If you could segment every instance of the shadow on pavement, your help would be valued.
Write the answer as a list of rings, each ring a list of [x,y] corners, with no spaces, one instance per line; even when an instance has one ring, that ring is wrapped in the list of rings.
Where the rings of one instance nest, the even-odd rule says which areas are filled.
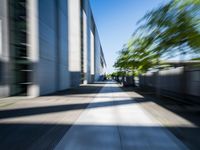
[[[63,96],[67,95],[65,96],[74,95],[83,95],[94,94],[98,94],[101,89],[104,88],[105,88],[105,90],[101,92],[104,93],[110,93],[110,90],[108,89],[112,88],[112,92],[115,93],[115,92],[119,93],[118,86],[119,86],[121,85],[116,86],[117,84],[117,83],[109,81],[107,82],[98,82],[91,84],[86,85],[82,85],[79,87],[74,88],[66,90],[65,90],[58,92],[46,95],[45,95],[42,97],[49,96]],[[132,89],[129,90],[132,91]],[[121,92],[123,92],[122,90]]]
[[[137,103],[145,103],[150,101],[155,103],[163,107],[192,122],[199,126],[194,128],[190,127],[174,126],[166,127],[171,131],[192,150],[200,150],[200,127],[199,129],[200,121],[199,117],[200,111],[190,111],[186,110],[184,104],[182,109],[175,109],[171,106],[175,106],[180,105],[172,101],[164,101],[161,99],[155,99],[144,94],[144,98],[136,98],[136,101],[123,99],[117,101],[99,102],[94,103],[88,108],[86,107],[91,103],[83,103],[64,105],[59,105],[27,108],[4,110],[0,110],[0,118],[2,119],[43,114],[47,114],[56,112],[60,112],[76,110],[82,109],[91,109],[95,108],[115,106],[126,105]],[[30,123],[0,122],[0,149],[11,150],[15,149],[19,150],[30,149],[50,149],[54,148],[67,131],[69,130],[72,125],[70,124],[64,124]],[[140,132],[144,133],[149,133],[149,136],[152,137],[153,142],[161,143],[161,147],[157,149],[165,149],[166,147],[165,141],[154,141],[154,136],[162,127],[150,126],[118,126],[114,125],[110,126],[88,125],[76,125],[81,131],[85,131],[85,133],[92,131],[94,132],[94,139],[98,138],[101,142],[97,143],[102,145],[103,142],[108,149],[113,145],[112,140],[113,136],[111,131],[115,128],[119,128],[124,131],[125,135],[122,135],[125,141],[124,142],[126,149],[130,149],[135,143],[138,148],[143,146],[142,136],[136,137],[138,138],[132,136]],[[70,90],[60,92],[55,95],[60,96],[66,96],[66,98],[72,96],[77,96],[81,98],[84,94],[97,94],[102,87],[107,88],[113,87],[112,88],[112,92],[119,92],[118,87],[114,87],[110,86],[104,87],[104,83],[100,84],[92,84],[88,86],[82,86],[78,88]],[[134,88],[123,88],[123,90],[132,92]],[[95,149],[92,144],[88,144],[89,148],[87,149]],[[87,146],[87,142],[92,142],[85,140]],[[111,91],[105,90],[109,93]],[[105,98],[108,98],[105,94]]]
[[[139,91],[138,88],[129,87],[127,88],[121,88],[125,91],[129,91],[136,92],[143,96],[143,103],[148,102],[152,102],[156,104],[161,107],[162,107],[186,120],[190,122],[196,126],[196,128],[172,127],[167,127],[175,136],[182,140],[188,145],[189,145],[190,149],[195,150],[196,150],[200,149],[200,129],[199,131],[200,123],[200,106],[195,104],[196,105],[191,105],[174,100],[169,98],[163,97],[157,97],[151,92],[144,92],[140,89]],[[145,108],[146,111],[151,114],[152,113],[151,110],[153,108]],[[136,98],[135,100],[138,102],[141,100]],[[153,114],[154,116],[157,114]],[[176,120],[173,121],[176,122]]]
[[[198,126],[200,126],[200,105],[194,104],[193,105],[191,104],[181,103],[183,102],[179,101],[169,98],[163,97],[159,97],[159,98],[155,95],[151,93],[143,93],[143,91],[136,89],[138,88],[134,88],[128,87],[130,88],[123,88],[124,91],[134,91],[142,95],[144,99],[143,100],[143,101],[149,101],[153,102],[162,107],[176,114]],[[134,99],[137,100],[137,99],[138,98]]]
[[[102,107],[109,107],[122,105],[126,105],[135,103],[135,101],[133,100],[116,100],[118,101],[113,102],[115,101],[98,102],[94,103],[85,103],[75,104],[61,105],[47,106],[41,107],[23,108],[7,110],[0,110],[0,119],[11,118],[25,116],[38,115],[42,114],[46,114],[58,112],[70,111],[74,110],[83,109],[90,109]],[[144,102],[141,98],[140,103]],[[90,104],[93,104],[89,107],[86,107]]]
[[[166,144],[165,135],[161,133],[162,127],[150,126],[127,126],[105,125],[76,125],[72,127],[76,129],[77,133],[73,134],[71,138],[75,138],[82,136],[82,140],[78,143],[81,145],[83,150],[89,150],[104,149],[108,150],[119,146],[121,142],[123,150],[132,150],[133,148],[138,149],[151,149],[152,145],[156,145],[158,150],[166,149],[170,150],[173,149],[172,145]],[[71,125],[51,124],[16,124],[17,123],[10,124],[6,123],[2,123],[0,126],[0,149],[13,150],[15,149],[20,150],[29,149],[33,150],[35,149],[39,150],[46,149],[53,149],[68,130],[70,129]],[[188,147],[192,150],[200,150],[200,139],[196,139],[196,134],[200,132],[200,128],[175,127],[188,132],[193,136],[187,138],[188,141],[192,141],[192,143],[186,143]],[[121,140],[117,142],[115,141],[118,135],[113,134],[113,130],[115,130],[118,129],[120,134]],[[88,139],[83,137],[82,135],[86,135],[87,134],[91,134],[95,135]],[[173,129],[174,127],[168,127]],[[148,139],[146,141],[145,137]]]

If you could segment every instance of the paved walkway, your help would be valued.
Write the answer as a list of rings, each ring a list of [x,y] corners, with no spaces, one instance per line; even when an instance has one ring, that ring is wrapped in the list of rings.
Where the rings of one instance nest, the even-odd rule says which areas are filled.
[[[99,91],[104,85],[104,83],[99,83],[86,85],[80,87],[46,96],[31,99],[23,97],[10,97],[0,100],[0,149],[3,150],[52,150],[57,144],[63,136],[69,129],[92,100],[95,98]]]
[[[60,150],[144,150],[186,150],[188,146],[192,150],[199,150],[200,144],[199,135],[200,129],[196,123],[199,119],[199,114],[188,112],[190,117],[186,117],[185,115],[167,108],[163,105],[154,101],[154,99],[146,98],[129,88],[120,88],[119,85],[113,82],[100,82],[93,84],[85,85],[77,88],[46,96],[30,99],[17,97],[1,99],[0,102],[0,149],[11,150],[47,150],[51,149]],[[191,116],[198,117],[194,121]],[[173,135],[170,131],[174,133]]]
[[[100,92],[91,102],[88,106],[81,114],[70,129],[66,133],[60,141],[55,148],[55,150],[187,150],[187,147],[170,132],[162,126],[162,124],[153,117],[148,115],[143,109],[138,102],[134,100],[116,84],[113,82],[108,84],[107,84],[102,88]],[[135,92],[135,98],[140,98],[142,97]]]

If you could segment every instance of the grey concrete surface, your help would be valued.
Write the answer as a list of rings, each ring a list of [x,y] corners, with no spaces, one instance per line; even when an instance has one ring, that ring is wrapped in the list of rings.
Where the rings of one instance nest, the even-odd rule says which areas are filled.
[[[128,87],[130,88],[123,88],[123,90],[125,90],[127,94],[133,98],[135,97],[134,90],[143,95],[143,98],[137,98],[135,99],[140,105],[149,115],[154,116],[158,120],[179,139],[191,150],[199,150],[200,148],[200,120],[199,118],[200,106],[195,104],[191,105],[165,97],[156,97],[152,92],[146,91],[143,89],[134,88]]]
[[[95,97],[98,92],[105,84],[89,84],[91,85],[83,86],[77,88],[61,92],[46,96],[36,98],[32,98],[28,99],[24,97],[12,97],[0,99],[0,149],[3,150],[46,150],[53,149],[62,137],[68,130],[75,121],[84,110],[90,102]]]
[[[105,86],[80,116],[69,130],[61,140],[57,146],[56,146],[55,150],[121,150],[175,150],[184,150],[188,149],[185,145],[170,132],[158,121],[153,117],[148,115],[143,109],[134,99],[121,89],[118,85],[114,83],[110,83]],[[140,94],[135,93],[134,98],[142,98]]]
[[[169,128],[195,128],[195,125],[189,120],[171,111],[166,109],[149,99],[147,100],[141,95],[132,90],[126,90],[122,88],[117,84],[113,82],[99,82],[94,84],[84,85],[80,87],[46,96],[30,99],[18,97],[0,99],[0,149],[13,150],[22,150],[27,149],[36,150],[52,149],[59,150],[144,150],[184,150],[189,149],[184,140],[186,137],[179,138],[170,132]]]

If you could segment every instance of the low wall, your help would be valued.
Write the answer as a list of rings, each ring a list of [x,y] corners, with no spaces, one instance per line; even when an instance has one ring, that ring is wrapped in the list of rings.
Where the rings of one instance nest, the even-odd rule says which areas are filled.
[[[177,67],[179,68],[174,68],[166,70],[162,70],[157,72],[149,73],[144,74],[146,75],[141,75],[139,78],[139,83],[140,87],[145,88],[145,87],[153,89],[158,94],[169,96],[183,100],[189,100],[194,101],[200,103],[200,68],[191,68]]]

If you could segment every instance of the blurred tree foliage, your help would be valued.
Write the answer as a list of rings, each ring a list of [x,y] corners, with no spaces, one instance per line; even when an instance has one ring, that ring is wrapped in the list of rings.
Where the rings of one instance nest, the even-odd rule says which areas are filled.
[[[174,57],[178,51],[180,56],[191,54],[200,54],[200,0],[173,0],[168,3],[157,8],[147,13],[138,23],[139,27],[133,34],[130,40],[124,45],[122,50],[119,52],[119,56],[117,60],[113,66],[118,69],[119,72],[124,72],[120,74],[126,75],[128,73],[136,75],[146,72],[150,68],[152,68],[162,64],[161,59],[162,56]]]

